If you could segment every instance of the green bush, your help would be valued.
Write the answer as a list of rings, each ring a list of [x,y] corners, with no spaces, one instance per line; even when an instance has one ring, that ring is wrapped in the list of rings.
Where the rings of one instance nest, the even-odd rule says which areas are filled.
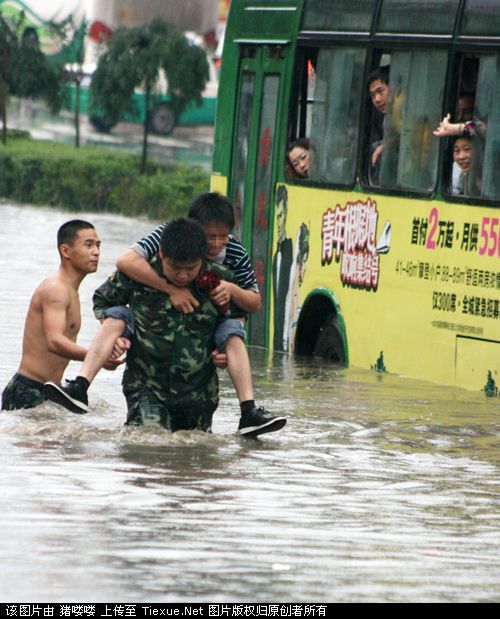
[[[185,164],[173,165],[166,168],[149,162],[145,175],[139,174],[140,156],[96,147],[82,147],[77,149],[69,145],[20,138],[9,141],[6,146],[0,145],[0,197],[26,203],[55,206],[76,211],[99,212],[108,211],[130,216],[144,216],[154,219],[165,219],[185,214],[190,203],[195,196],[209,189],[209,176],[202,168]]]

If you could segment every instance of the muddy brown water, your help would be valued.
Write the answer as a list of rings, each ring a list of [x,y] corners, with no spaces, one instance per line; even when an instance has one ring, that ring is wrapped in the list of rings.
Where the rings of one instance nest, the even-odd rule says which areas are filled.
[[[120,386],[121,371],[101,373],[91,388],[91,412],[79,417],[49,403],[31,410],[0,414],[0,544],[3,567],[0,588],[1,601],[256,602],[483,602],[500,601],[499,464],[498,424],[500,400],[474,393],[355,368],[341,369],[312,359],[295,360],[251,348],[257,398],[271,410],[288,415],[288,424],[281,432],[250,442],[237,437],[238,407],[231,384],[222,373],[222,401],[214,420],[213,435],[124,428],[125,403]],[[0,389],[10,378],[19,363],[23,323],[31,293],[39,281],[58,267],[55,234],[59,225],[76,214],[49,209],[1,203],[0,268]],[[91,312],[91,293],[111,271],[117,254],[153,226],[150,222],[113,215],[83,215],[95,223],[103,243],[100,270],[86,279],[81,288],[83,323],[80,342],[89,343],[98,326]],[[71,363],[67,375],[72,375],[79,365]]]

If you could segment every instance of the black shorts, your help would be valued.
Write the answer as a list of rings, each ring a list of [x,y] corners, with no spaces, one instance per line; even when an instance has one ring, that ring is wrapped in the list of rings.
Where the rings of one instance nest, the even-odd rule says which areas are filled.
[[[32,408],[46,401],[47,397],[43,393],[43,383],[26,377],[18,373],[16,373],[6,386],[2,394],[2,410],[12,410]]]

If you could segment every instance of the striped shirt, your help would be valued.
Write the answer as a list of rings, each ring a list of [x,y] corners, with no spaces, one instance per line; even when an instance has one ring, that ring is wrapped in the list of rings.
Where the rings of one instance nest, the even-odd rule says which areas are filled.
[[[248,253],[242,244],[230,233],[228,242],[226,246],[221,252],[214,262],[221,264],[231,270],[234,274],[236,281],[240,288],[245,289],[250,289],[259,292],[258,284],[249,257]],[[167,223],[164,223],[149,234],[132,245],[132,249],[146,260],[150,260],[159,251],[160,245],[161,237]]]

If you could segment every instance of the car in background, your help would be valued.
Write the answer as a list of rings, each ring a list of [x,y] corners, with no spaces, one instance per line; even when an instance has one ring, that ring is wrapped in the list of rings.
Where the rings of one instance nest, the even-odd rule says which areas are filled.
[[[152,95],[153,104],[149,122],[149,129],[154,133],[165,136],[170,135],[177,125],[210,125],[215,123],[215,113],[218,85],[218,72],[212,55],[207,52],[207,60],[209,68],[209,79],[202,95],[202,103],[199,107],[195,102],[191,102],[178,117],[170,102],[167,93],[167,82],[162,70]],[[79,90],[79,107],[80,113],[87,114],[92,125],[100,132],[110,132],[114,125],[106,118],[105,114],[96,109],[90,110],[90,86],[93,74],[97,67],[97,63],[88,63],[80,66],[74,65],[67,65],[68,81],[64,88],[66,94],[64,107],[70,111],[75,110],[77,96]],[[141,87],[136,89],[133,95],[129,111],[125,114],[122,120],[126,122],[134,122],[142,124],[145,118],[144,101],[144,93]],[[202,38],[194,33],[186,32],[186,36],[191,43],[203,47]],[[76,84],[77,74],[80,82],[79,89]]]

